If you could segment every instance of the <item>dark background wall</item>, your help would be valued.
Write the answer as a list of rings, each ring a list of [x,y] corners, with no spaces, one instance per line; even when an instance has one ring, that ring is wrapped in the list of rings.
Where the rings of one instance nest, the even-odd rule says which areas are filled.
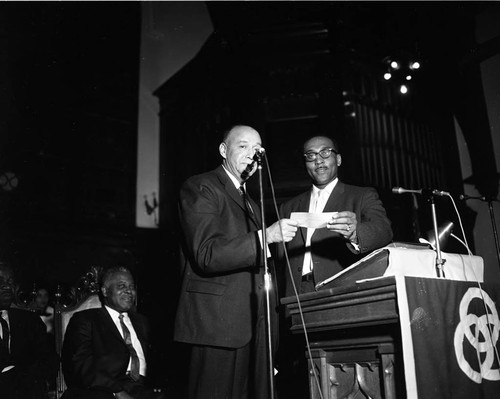
[[[134,228],[135,176],[138,77],[140,32],[140,7],[132,3],[115,6],[103,4],[98,7],[81,3],[28,3],[3,3],[0,8],[2,46],[3,84],[1,93],[2,105],[2,118],[1,174],[10,171],[16,175],[18,184],[11,192],[5,185],[1,193],[1,252],[12,258],[24,277],[30,279],[69,282],[91,264],[108,263],[122,258],[132,260]]]

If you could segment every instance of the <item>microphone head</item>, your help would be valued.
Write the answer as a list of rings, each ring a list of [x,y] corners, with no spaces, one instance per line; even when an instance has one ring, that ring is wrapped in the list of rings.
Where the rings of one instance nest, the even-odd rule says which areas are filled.
[[[404,190],[400,187],[393,187],[392,189],[392,193],[396,194],[400,194],[404,192],[401,190]]]
[[[265,154],[265,149],[262,147],[256,148],[253,156],[253,161],[261,162],[263,157]]]

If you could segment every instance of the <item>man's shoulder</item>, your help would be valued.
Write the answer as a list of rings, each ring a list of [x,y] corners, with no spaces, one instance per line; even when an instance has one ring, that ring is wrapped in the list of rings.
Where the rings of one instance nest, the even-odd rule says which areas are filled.
[[[45,330],[45,325],[37,313],[28,310],[15,308],[10,308],[8,312],[9,316],[10,323],[17,325],[21,329],[25,329],[30,332],[34,331]]]
[[[136,322],[143,324],[148,324],[148,318],[144,315],[135,311],[129,311],[129,317]]]
[[[183,183],[180,194],[181,198],[189,198],[201,192],[211,192],[218,193],[214,195],[220,195],[229,180],[229,178],[221,165],[219,167],[211,171],[192,176]]]
[[[101,307],[97,308],[95,308],[87,309],[75,312],[72,317],[72,318],[84,320],[87,319],[89,320],[94,319],[101,317],[106,314],[106,312],[105,308]]]
[[[376,192],[376,189],[373,187],[365,186],[361,186],[343,183],[340,183],[344,186],[344,191],[358,194],[370,192]]]
[[[221,165],[218,167],[209,171],[197,174],[191,176],[185,180],[184,185],[192,184],[196,184],[200,182],[206,182],[215,181],[221,177],[225,173]]]
[[[9,318],[20,320],[39,320],[40,318],[37,314],[31,311],[26,309],[21,309],[12,307],[8,309]]]

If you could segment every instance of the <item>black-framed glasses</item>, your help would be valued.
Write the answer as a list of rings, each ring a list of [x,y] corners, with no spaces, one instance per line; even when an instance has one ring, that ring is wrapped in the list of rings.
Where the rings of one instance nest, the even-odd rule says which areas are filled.
[[[325,148],[318,152],[316,152],[310,151],[304,154],[305,160],[308,162],[316,161],[318,154],[324,159],[326,159],[330,157],[332,153],[336,154],[337,156],[338,152],[335,149],[331,148]]]

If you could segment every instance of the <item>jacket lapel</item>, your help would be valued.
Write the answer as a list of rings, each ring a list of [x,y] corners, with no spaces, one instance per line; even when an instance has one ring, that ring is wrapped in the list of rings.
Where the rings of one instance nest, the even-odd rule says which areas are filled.
[[[336,212],[340,210],[340,199],[345,189],[345,184],[340,181],[338,181],[333,190],[324,208],[324,212]]]
[[[103,330],[111,331],[113,335],[114,336],[123,343],[125,344],[125,342],[123,338],[111,316],[105,307],[100,308],[100,313],[102,321]]]
[[[248,199],[253,210],[253,213],[249,215],[252,220],[256,225],[259,229],[262,225],[261,220],[260,209],[259,205],[250,197],[247,192],[247,199]],[[245,209],[246,211],[246,206]]]
[[[247,211],[246,206],[242,197],[238,191],[222,166],[219,166],[216,170],[219,179],[221,183],[224,187],[226,193],[233,201],[237,203],[242,210],[249,218],[257,228],[261,227],[260,207],[247,195],[253,210],[253,214]]]
[[[310,201],[311,195],[311,191],[309,190],[300,197],[297,206],[296,210],[293,211],[295,212],[309,212]],[[307,236],[307,228],[305,227],[301,227],[300,230],[300,235],[302,239],[302,245],[305,245],[306,240]]]

